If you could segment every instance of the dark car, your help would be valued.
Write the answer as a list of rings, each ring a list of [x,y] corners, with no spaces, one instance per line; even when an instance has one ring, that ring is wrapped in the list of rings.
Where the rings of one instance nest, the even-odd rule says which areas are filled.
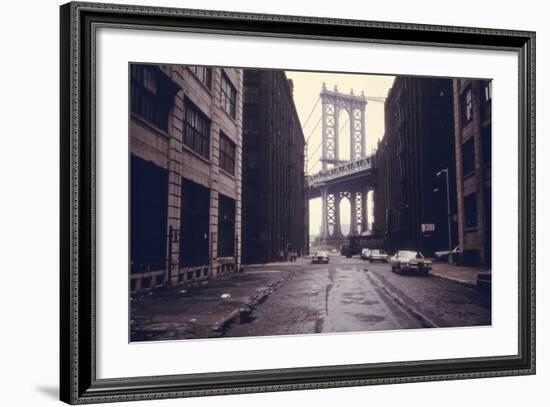
[[[329,256],[328,252],[324,251],[316,251],[312,257],[312,263],[325,263],[325,264],[329,263]]]
[[[482,271],[477,274],[476,284],[476,288],[482,291],[487,293],[491,293],[491,271]]]
[[[348,244],[343,244],[345,245],[341,245],[341,249],[340,251],[341,255],[346,256],[344,257],[351,258],[353,255],[353,250],[352,246]]]

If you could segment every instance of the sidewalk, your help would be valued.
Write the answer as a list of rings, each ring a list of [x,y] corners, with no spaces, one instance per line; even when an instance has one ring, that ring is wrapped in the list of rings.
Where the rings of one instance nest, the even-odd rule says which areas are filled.
[[[131,321],[130,329],[132,342],[158,340],[170,340],[196,338],[208,338],[221,336],[225,328],[231,323],[245,320],[249,317],[252,307],[264,301],[270,294],[289,280],[294,273],[292,265],[298,265],[301,263],[269,263],[270,268],[266,269],[257,265],[243,267],[243,272],[228,274],[211,280],[207,280],[194,287],[180,287],[161,289],[142,295],[132,297],[130,305]]]
[[[476,286],[477,283],[478,273],[491,271],[489,269],[480,267],[475,267],[459,266],[454,264],[450,264],[446,262],[434,262],[432,264],[431,274],[435,276],[447,279],[472,286]]]

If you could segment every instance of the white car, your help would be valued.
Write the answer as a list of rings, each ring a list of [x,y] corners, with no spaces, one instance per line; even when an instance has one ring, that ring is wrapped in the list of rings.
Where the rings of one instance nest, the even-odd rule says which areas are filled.
[[[366,249],[362,249],[360,256],[360,258],[364,260],[368,260],[369,259],[370,249],[364,248]]]
[[[449,254],[449,250],[440,250],[442,251],[437,251],[434,253],[436,258],[439,260],[444,260],[448,259]],[[456,246],[451,252],[451,257],[454,258],[459,255],[460,255],[461,251],[461,250],[460,246]]]
[[[369,251],[368,259],[370,262],[379,261],[383,262],[387,262],[388,254],[383,250],[374,249]]]
[[[323,263],[328,264],[329,262],[329,255],[327,251],[316,251],[312,257],[312,259],[311,263]]]
[[[399,250],[394,256],[390,258],[390,262],[392,271],[396,272],[409,271],[420,271],[428,274],[432,267],[431,261],[425,259],[421,252],[412,250]]]

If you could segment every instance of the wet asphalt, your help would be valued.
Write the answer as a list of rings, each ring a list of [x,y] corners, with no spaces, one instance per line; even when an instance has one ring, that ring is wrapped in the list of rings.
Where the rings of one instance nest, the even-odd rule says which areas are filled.
[[[264,301],[254,307],[248,319],[229,325],[222,336],[231,337],[300,334],[426,328],[479,326],[491,325],[491,300],[489,295],[481,292],[472,287],[430,275],[414,274],[399,274],[392,272],[389,263],[370,263],[355,257],[349,259],[335,254],[328,264],[304,264],[299,267],[293,266],[290,278]],[[269,265],[266,269],[283,271],[285,266]]]

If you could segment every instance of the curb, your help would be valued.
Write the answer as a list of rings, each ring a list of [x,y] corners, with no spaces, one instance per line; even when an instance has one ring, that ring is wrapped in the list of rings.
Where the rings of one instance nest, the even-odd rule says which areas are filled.
[[[389,301],[393,302],[402,312],[404,312],[419,322],[426,328],[436,328],[441,326],[431,318],[426,315],[422,312],[407,304],[401,297],[398,292],[391,292],[385,284],[381,281],[379,276],[373,273],[368,273],[367,278],[372,282],[387,296]]]
[[[296,274],[290,271],[287,276],[274,283],[266,289],[249,298],[239,306],[227,314],[219,320],[212,326],[211,330],[219,336],[223,336],[224,331],[233,323],[238,320],[248,319],[253,310],[253,308],[264,302],[271,294],[280,288]]]
[[[255,269],[265,267],[272,267],[289,266],[293,266],[297,265],[297,262],[275,262],[273,263],[254,264],[248,265],[243,265],[241,266],[245,273],[247,269]]]
[[[430,275],[439,278],[444,279],[465,285],[471,287],[476,287],[476,283],[474,282],[469,281],[441,274],[437,274],[430,271]]]

